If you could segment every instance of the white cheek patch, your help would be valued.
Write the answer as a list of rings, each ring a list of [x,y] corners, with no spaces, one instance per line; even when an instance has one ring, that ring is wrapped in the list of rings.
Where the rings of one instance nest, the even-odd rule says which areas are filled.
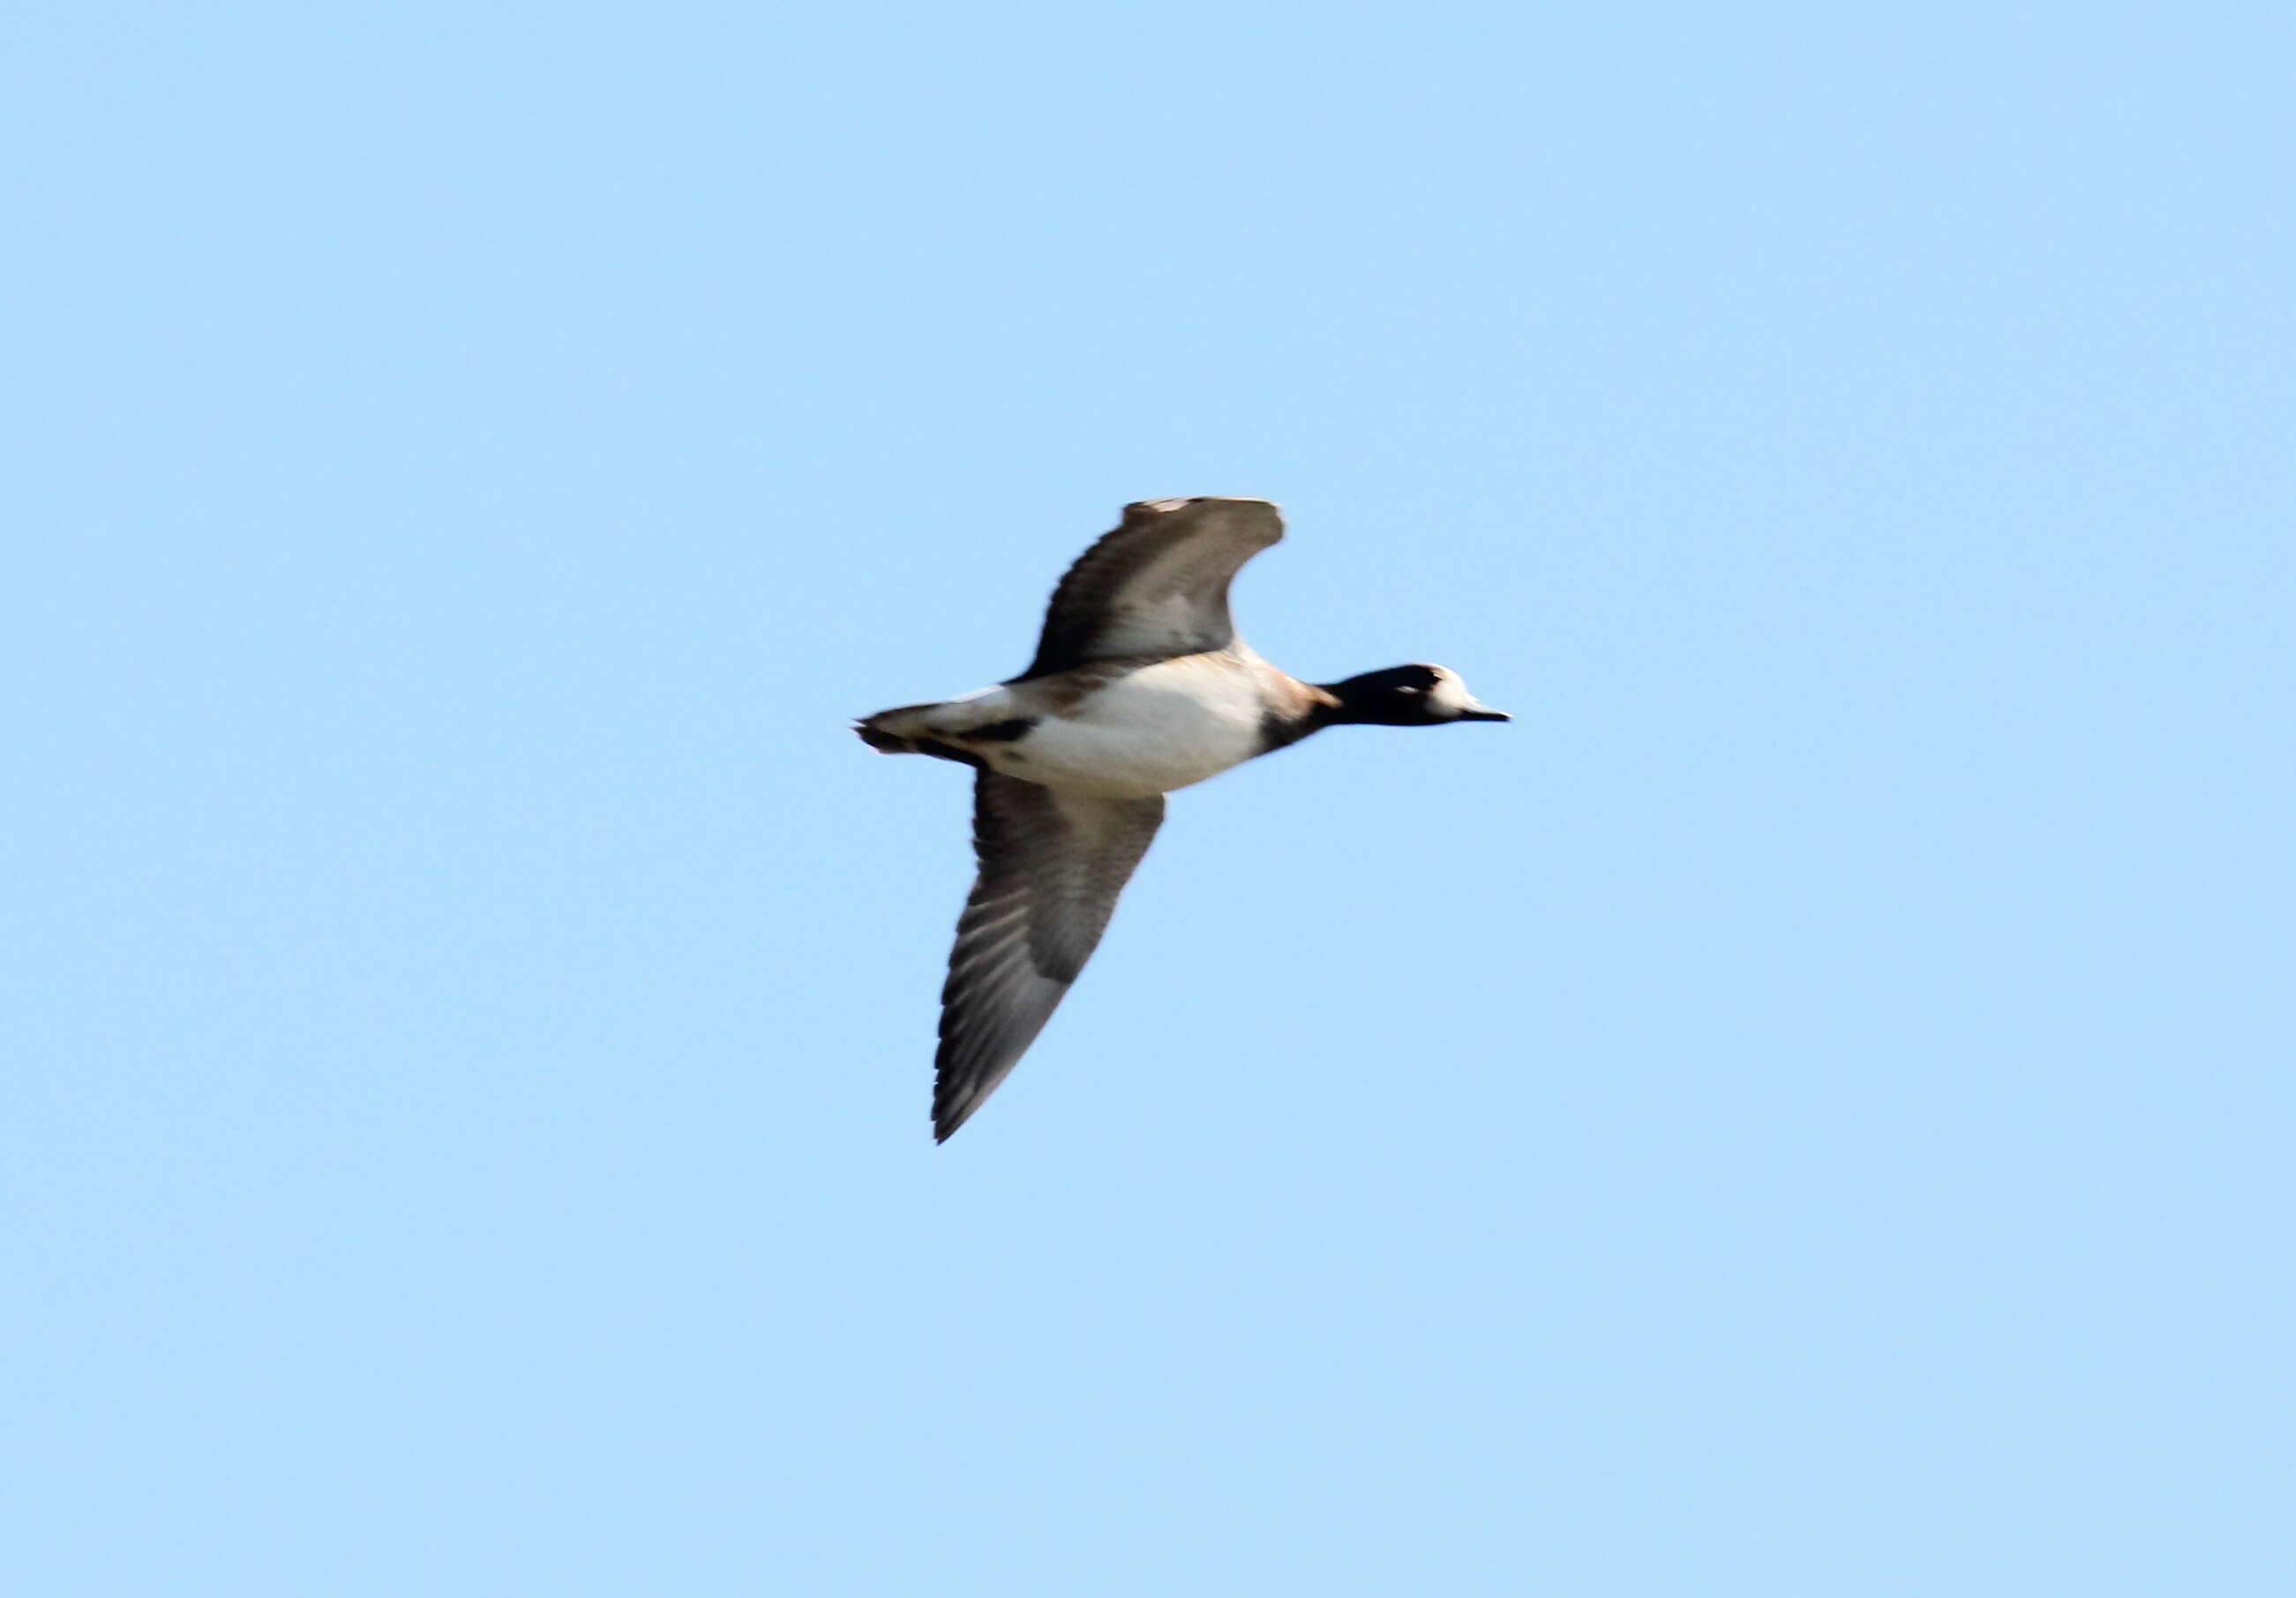
[[[1448,670],[1438,668],[1436,684],[1428,691],[1427,699],[1430,705],[1444,714],[1455,717],[1465,710],[1475,707],[1476,702],[1458,677]]]
[[[1467,689],[1463,680],[1448,668],[1435,667],[1436,681],[1426,695],[1429,710],[1435,719],[1456,719],[1470,716],[1488,719],[1506,719],[1481,702]]]

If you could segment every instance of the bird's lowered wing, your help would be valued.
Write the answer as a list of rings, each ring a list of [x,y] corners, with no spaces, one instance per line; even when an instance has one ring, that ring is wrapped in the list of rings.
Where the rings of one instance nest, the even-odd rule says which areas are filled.
[[[1100,939],[1118,897],[1161,824],[1164,799],[1106,799],[1072,795],[984,770],[976,773],[974,832],[980,872],[959,922],[943,996],[934,1100],[935,1138],[944,1141],[970,1116],[1013,1069],[1046,1022]]]

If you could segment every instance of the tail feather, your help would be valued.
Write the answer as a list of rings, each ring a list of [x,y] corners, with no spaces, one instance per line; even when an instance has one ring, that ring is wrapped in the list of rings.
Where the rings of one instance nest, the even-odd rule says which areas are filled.
[[[863,741],[880,752],[892,754],[925,752],[920,746],[920,740],[930,733],[926,715],[940,707],[938,701],[895,708],[879,712],[855,722],[854,731]]]
[[[927,717],[942,706],[938,702],[890,709],[855,722],[854,733],[873,749],[884,754],[918,754],[950,760],[980,770],[983,765],[979,757],[932,735],[934,731]]]
[[[873,719],[856,721],[853,730],[863,742],[880,753],[902,754],[920,752],[914,742],[891,733],[874,725]]]

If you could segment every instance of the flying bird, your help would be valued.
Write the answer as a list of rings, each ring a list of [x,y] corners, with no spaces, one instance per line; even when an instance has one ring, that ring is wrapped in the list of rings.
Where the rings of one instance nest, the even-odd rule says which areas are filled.
[[[883,710],[856,723],[857,734],[881,753],[929,755],[972,767],[978,875],[959,921],[942,998],[933,1110],[936,1141],[948,1138],[1009,1074],[1043,1028],[1100,940],[1117,899],[1162,822],[1166,795],[1337,724],[1417,726],[1510,718],[1477,701],[1451,669],[1424,663],[1398,666],[1320,685],[1300,681],[1267,662],[1234,633],[1227,592],[1241,566],[1283,537],[1279,507],[1257,498],[1193,497],[1137,502],[1070,568],[1053,594],[1035,658],[1019,676],[955,699]]]

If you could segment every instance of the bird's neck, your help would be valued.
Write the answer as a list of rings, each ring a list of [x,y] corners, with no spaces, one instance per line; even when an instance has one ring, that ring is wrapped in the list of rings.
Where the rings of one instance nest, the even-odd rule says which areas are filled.
[[[1293,702],[1264,716],[1263,733],[1267,750],[1286,747],[1332,725],[1341,724],[1350,719],[1345,701],[1330,686],[1300,683]]]

